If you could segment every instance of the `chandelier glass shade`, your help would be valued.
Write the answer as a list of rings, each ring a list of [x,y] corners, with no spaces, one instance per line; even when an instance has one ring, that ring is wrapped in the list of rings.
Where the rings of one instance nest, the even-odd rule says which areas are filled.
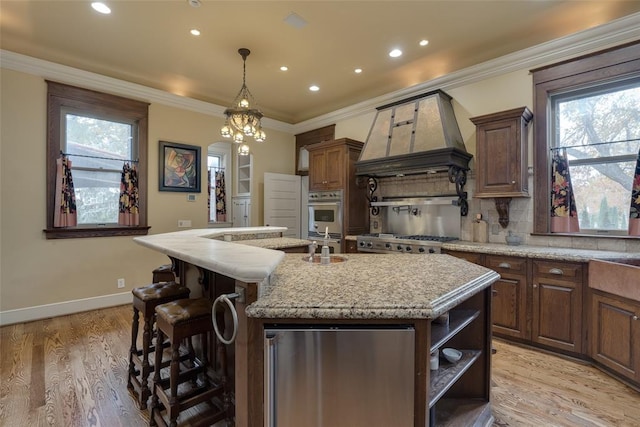
[[[221,135],[226,138],[231,138],[235,143],[240,144],[238,148],[238,154],[243,155],[248,155],[250,150],[248,145],[245,144],[245,137],[252,137],[257,142],[262,142],[266,139],[266,135],[262,128],[261,120],[263,116],[262,112],[256,107],[256,103],[251,93],[246,85],[246,58],[250,53],[249,49],[242,48],[237,51],[243,57],[243,82],[240,90],[235,98],[231,107],[227,108],[224,112],[226,118],[225,123],[221,129]]]

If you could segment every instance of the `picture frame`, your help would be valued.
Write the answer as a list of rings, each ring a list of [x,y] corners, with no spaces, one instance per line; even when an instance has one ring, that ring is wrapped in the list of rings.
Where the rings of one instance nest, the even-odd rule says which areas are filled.
[[[201,160],[201,147],[197,146],[171,142],[161,140],[159,143],[159,191],[201,193],[201,173],[200,168]]]

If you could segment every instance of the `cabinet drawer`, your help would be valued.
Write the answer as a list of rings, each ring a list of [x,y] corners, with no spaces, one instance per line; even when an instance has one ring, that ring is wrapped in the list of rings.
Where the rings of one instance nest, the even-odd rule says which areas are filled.
[[[485,263],[487,268],[489,268],[501,274],[506,273],[511,274],[526,275],[527,262],[526,258],[503,256],[487,255]]]
[[[471,252],[451,251],[447,250],[442,252],[455,257],[460,258],[479,265],[483,265],[483,254]]]
[[[579,282],[582,280],[582,264],[565,262],[547,261],[541,261],[533,260],[533,272],[534,278],[546,278],[566,281]]]

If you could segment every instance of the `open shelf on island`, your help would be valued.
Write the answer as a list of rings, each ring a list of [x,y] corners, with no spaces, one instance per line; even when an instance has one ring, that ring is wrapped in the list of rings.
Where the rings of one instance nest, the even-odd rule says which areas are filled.
[[[431,331],[431,342],[430,353],[441,347],[448,340],[455,335],[478,317],[480,311],[469,309],[454,309],[449,312],[449,325],[439,324],[432,322]]]
[[[456,363],[442,362],[437,370],[431,372],[429,392],[429,407],[432,407],[446,392],[471,366],[478,358],[482,352],[479,350],[461,350],[462,356],[460,360]]]

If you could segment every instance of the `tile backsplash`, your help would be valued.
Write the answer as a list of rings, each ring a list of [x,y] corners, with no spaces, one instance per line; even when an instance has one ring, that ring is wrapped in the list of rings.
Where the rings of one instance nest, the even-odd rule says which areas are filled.
[[[499,215],[495,207],[494,199],[477,199],[473,197],[475,186],[475,177],[472,171],[468,175],[464,190],[468,193],[469,215],[461,218],[461,240],[473,241],[473,222],[476,218],[476,214],[481,213],[484,220],[488,222],[490,243],[506,243],[505,239],[509,232],[521,238],[522,244],[541,246],[574,248],[578,249],[611,250],[627,252],[640,252],[640,239],[624,239],[593,237],[545,236],[534,236],[530,234],[533,229],[533,198],[513,198],[510,203],[509,210],[509,225],[504,229],[498,222]],[[378,188],[374,194],[381,198],[398,196],[405,197],[422,197],[444,195],[456,195],[456,184],[450,182],[446,173],[436,174],[423,174],[400,177],[387,177],[378,179]],[[371,233],[380,232],[381,221],[379,217],[371,215]],[[529,189],[533,189],[533,179],[530,175]]]

